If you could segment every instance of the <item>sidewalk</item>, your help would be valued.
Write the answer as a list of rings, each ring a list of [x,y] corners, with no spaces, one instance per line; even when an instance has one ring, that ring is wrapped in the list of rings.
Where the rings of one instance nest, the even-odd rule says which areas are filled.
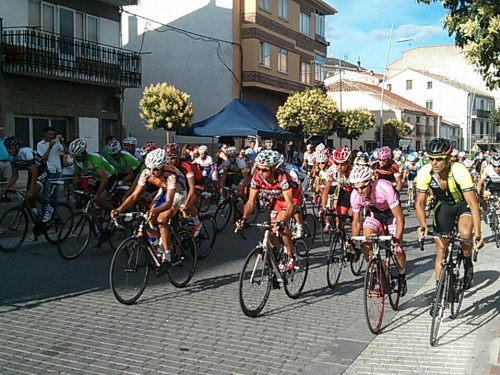
[[[414,294],[406,297],[391,322],[387,324],[382,333],[376,337],[356,359],[344,373],[345,375],[364,374],[448,374],[487,375],[500,374],[500,320],[499,316],[500,304],[500,263],[499,250],[493,243],[490,229],[483,223],[483,232],[488,244],[480,251],[475,268],[474,285],[465,294],[460,314],[455,320],[447,318],[442,321],[439,331],[438,342],[431,348],[429,341],[431,318],[429,314],[429,307],[434,294],[435,282],[433,272],[430,270],[416,277],[426,277],[427,281]],[[416,282],[409,279],[409,291],[415,290],[412,286]]]

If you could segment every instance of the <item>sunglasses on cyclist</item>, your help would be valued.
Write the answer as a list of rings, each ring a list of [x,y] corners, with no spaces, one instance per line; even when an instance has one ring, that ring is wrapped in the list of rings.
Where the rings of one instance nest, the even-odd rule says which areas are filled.
[[[6,149],[6,150],[10,150],[14,148],[16,146],[13,145],[9,145],[11,146],[7,146]]]
[[[369,181],[364,184],[359,186],[353,186],[353,188],[357,191],[365,190],[368,186],[370,182]]]
[[[268,168],[260,168],[258,167],[257,169],[258,171],[263,173],[268,172],[271,170]]]
[[[446,156],[433,157],[429,156],[428,159],[431,161],[441,161],[446,159],[448,157]]]

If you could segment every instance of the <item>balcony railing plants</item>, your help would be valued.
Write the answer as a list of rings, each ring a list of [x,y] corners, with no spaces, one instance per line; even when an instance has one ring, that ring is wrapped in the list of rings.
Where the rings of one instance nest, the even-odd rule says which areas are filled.
[[[49,33],[30,28],[11,28],[2,30],[1,41],[1,49],[5,55],[5,62],[3,66],[3,72],[10,73],[37,76],[75,81],[125,88],[136,88],[141,87],[141,58],[138,53],[62,35]]]

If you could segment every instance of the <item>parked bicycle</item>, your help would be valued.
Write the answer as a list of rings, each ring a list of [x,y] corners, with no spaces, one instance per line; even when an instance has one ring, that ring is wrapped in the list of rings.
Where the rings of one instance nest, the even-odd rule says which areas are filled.
[[[467,243],[472,244],[471,240],[460,237],[458,233],[454,231],[447,234],[437,234],[427,233],[434,238],[442,238],[447,240],[448,244],[445,249],[445,253],[438,282],[436,286],[435,297],[431,312],[432,320],[430,334],[430,345],[434,346],[437,341],[440,325],[443,319],[445,310],[450,307],[450,318],[455,319],[459,314],[464,295],[465,273],[465,263],[461,245],[458,243]],[[478,250],[473,247],[473,260],[477,262],[477,256]],[[420,239],[420,248],[423,250],[424,241]]]
[[[332,219],[338,218],[339,222],[339,228],[335,230],[333,235],[327,261],[327,282],[329,287],[333,289],[338,283],[343,267],[350,267],[354,276],[360,276],[362,267],[364,262],[364,257],[362,253],[362,249],[355,250],[351,242],[350,235],[350,226],[347,225],[347,221],[351,219],[351,215],[342,214],[338,215],[333,213]]]
[[[171,283],[176,287],[183,287],[187,285],[194,275],[197,262],[197,252],[195,240],[189,231],[179,228],[178,218],[174,216],[169,227],[172,241],[171,250],[171,263],[160,261],[157,250],[149,240],[146,231],[148,213],[136,212],[134,213],[122,213],[118,215],[123,218],[131,218],[137,221],[137,226],[132,236],[123,241],[116,250],[111,261],[109,277],[110,285],[114,295],[120,303],[128,305],[132,304],[138,300],[147,286],[150,269],[157,278],[165,274],[169,276]]]
[[[13,190],[8,190],[6,193],[11,201],[13,196],[17,196],[19,203],[8,209],[0,218],[0,249],[4,252],[12,252],[21,246],[27,237],[29,226],[29,218],[34,225],[32,228],[33,240],[37,241],[39,236],[43,235],[50,244],[55,244],[66,240],[73,222],[73,216],[71,207],[67,203],[60,202],[54,205],[54,211],[50,220],[44,223],[42,216],[38,210],[35,203],[31,203],[26,197],[26,192],[20,192]],[[55,180],[51,182],[51,194],[64,182]],[[65,227],[62,222],[68,222]]]
[[[246,259],[239,280],[239,299],[242,310],[245,315],[251,317],[256,317],[263,309],[268,299],[272,287],[278,289],[283,286],[286,294],[291,298],[298,298],[305,285],[307,277],[309,265],[309,256],[307,244],[301,239],[294,240],[294,246],[293,253],[296,260],[296,266],[291,270],[287,270],[285,265],[288,263],[288,256],[280,238],[281,245],[279,250],[273,251],[270,244],[271,231],[275,224],[266,221],[265,223],[249,224],[264,229],[264,238],[249,254]],[[300,256],[301,253],[306,255]]]
[[[389,297],[390,304],[393,310],[397,310],[399,305],[401,283],[399,277],[399,273],[394,256],[396,244],[392,235],[386,235],[387,231],[386,225],[381,234],[373,234],[370,236],[353,236],[351,239],[361,241],[372,241],[373,254],[368,263],[365,274],[364,284],[363,301],[365,317],[367,323],[370,330],[373,334],[378,334],[382,326],[386,296]]]

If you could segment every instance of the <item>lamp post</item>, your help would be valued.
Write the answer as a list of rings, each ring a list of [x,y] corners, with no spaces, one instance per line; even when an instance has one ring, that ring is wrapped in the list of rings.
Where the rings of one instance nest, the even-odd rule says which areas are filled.
[[[392,24],[389,39],[387,50],[384,70],[382,83],[381,94],[381,101],[380,118],[379,122],[380,130],[380,147],[384,146],[383,145],[383,120],[384,100],[385,82],[386,78],[387,68],[388,63],[389,55],[392,39],[394,24]],[[405,39],[400,39],[396,40],[396,43],[407,42],[405,41],[410,41],[413,39],[409,38],[403,38]]]

